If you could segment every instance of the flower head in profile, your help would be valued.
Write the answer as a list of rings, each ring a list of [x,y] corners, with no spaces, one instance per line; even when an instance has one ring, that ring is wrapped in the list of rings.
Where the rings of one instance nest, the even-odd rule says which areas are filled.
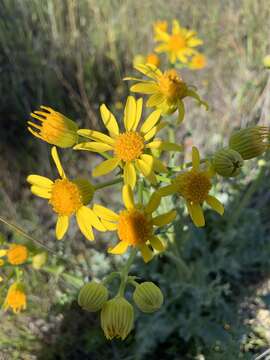
[[[177,20],[173,20],[172,25],[172,29],[171,33],[168,32],[160,27],[154,27],[155,35],[154,37],[157,42],[160,42],[154,50],[158,53],[167,53],[169,57],[169,61],[174,64],[178,61],[185,64],[187,63],[190,56],[196,54],[196,50],[194,48],[204,43],[202,40],[198,38],[196,32],[185,28],[181,27]]]
[[[189,68],[195,70],[199,70],[205,68],[207,64],[207,60],[205,56],[203,54],[199,53],[198,53],[193,56],[188,64]]]
[[[71,147],[77,143],[78,137],[77,131],[78,127],[76,123],[62,114],[56,111],[49,107],[41,106],[41,110],[35,111],[30,115],[38,122],[28,121],[28,129],[32,134],[38,138],[43,140],[50,144],[63,148]]]
[[[172,222],[176,216],[176,212],[172,210],[166,213],[153,217],[153,213],[158,207],[160,203],[160,197],[156,192],[152,194],[147,205],[135,204],[132,190],[130,186],[124,185],[122,193],[123,201],[126,209],[123,210],[118,214],[100,205],[95,205],[93,209],[100,218],[107,229],[113,231],[117,231],[120,242],[114,247],[109,249],[109,252],[113,254],[124,254],[130,246],[135,247],[139,249],[145,262],[147,262],[151,260],[153,256],[153,249],[160,251],[164,251],[164,246],[160,238],[155,235],[155,228],[164,226]]]
[[[0,252],[0,258],[5,257],[6,257],[9,264],[14,265],[20,265],[26,262],[29,256],[27,247],[23,245],[17,244],[11,244],[8,249],[1,249]],[[4,265],[4,260],[3,263]]]
[[[103,103],[100,109],[101,115],[103,122],[109,133],[109,136],[97,131],[85,129],[78,130],[78,134],[92,140],[91,142],[84,142],[75,146],[74,149],[91,151],[100,153],[107,152],[112,152],[112,158],[106,160],[97,166],[92,173],[94,177],[104,175],[112,171],[119,165],[123,170],[124,176],[124,183],[129,185],[134,189],[136,182],[136,170],[144,176],[152,183],[156,184],[156,177],[155,173],[166,172],[167,170],[163,163],[150,153],[150,149],[181,151],[181,146],[158,139],[154,139],[159,130],[165,125],[159,122],[161,113],[160,110],[153,111],[146,119],[143,124],[139,127],[142,111],[142,99],[137,100],[130,95],[127,100],[124,112],[124,131],[120,132],[118,124],[114,116]]]
[[[59,174],[59,178],[55,180],[51,180],[45,177],[37,175],[28,175],[27,180],[31,185],[31,192],[39,197],[47,199],[53,210],[58,216],[56,227],[56,236],[58,240],[62,239],[68,228],[69,224],[69,220],[72,215],[76,215],[77,222],[80,229],[84,236],[89,240],[94,240],[93,227],[100,231],[104,231],[106,230],[92,209],[88,208],[86,205],[92,200],[94,193],[94,187],[87,179],[81,179],[69,180],[64,171],[59,158],[56,147],[52,147],[51,154]]]
[[[202,206],[204,202],[205,202],[217,212],[221,215],[223,215],[224,211],[223,205],[213,196],[209,195],[212,186],[211,181],[211,177],[213,176],[213,172],[210,167],[202,168],[200,164],[200,155],[197,148],[193,146],[192,153],[192,169],[181,173],[174,179],[171,184],[158,190],[161,196],[177,194],[185,199],[187,208],[190,216],[193,222],[197,227],[201,227],[205,226],[205,221]]]
[[[135,66],[135,69],[150,79],[141,79],[130,77],[125,78],[124,80],[134,80],[139,82],[129,88],[132,92],[146,94],[150,96],[146,104],[147,107],[155,107],[160,110],[164,114],[169,114],[175,112],[178,108],[178,118],[179,122],[184,119],[185,111],[183,100],[186,97],[193,97],[200,105],[204,105],[208,109],[207,103],[202,100],[192,86],[187,85],[175,69],[170,69],[163,72],[155,66],[150,64],[145,65],[142,64]]]
[[[26,309],[26,302],[27,304],[26,296],[23,284],[17,282],[13,284],[12,284],[9,289],[4,303],[3,306],[4,310],[12,309],[13,312],[17,314],[18,313]]]

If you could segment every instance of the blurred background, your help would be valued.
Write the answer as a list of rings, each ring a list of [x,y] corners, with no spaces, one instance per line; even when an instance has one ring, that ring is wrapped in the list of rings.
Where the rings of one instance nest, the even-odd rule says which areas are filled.
[[[47,105],[77,121],[80,127],[100,128],[99,105],[104,102],[120,117],[128,90],[128,84],[122,81],[123,77],[133,74],[132,62],[135,55],[150,53],[153,48],[152,24],[158,20],[179,20],[183,26],[196,30],[204,42],[203,51],[209,61],[207,67],[199,71],[183,70],[182,75],[187,82],[196,86],[201,97],[209,103],[210,111],[196,107],[191,99],[186,101],[187,112],[177,139],[189,151],[192,144],[197,145],[202,153],[207,154],[226,144],[233,129],[253,124],[270,125],[270,88],[269,71],[263,67],[263,58],[270,50],[270,0],[207,0],[199,2],[194,0],[148,0],[142,1],[122,0],[0,0],[0,112],[1,116],[0,147],[1,176],[0,197],[0,215],[49,247],[48,265],[44,271],[29,270],[28,295],[28,310],[18,316],[1,312],[0,353],[10,359],[92,359],[143,360],[150,356],[154,359],[176,359],[219,360],[252,359],[270,346],[270,241],[269,237],[270,221],[269,159],[250,161],[239,177],[216,184],[215,191],[225,204],[227,211],[223,219],[207,211],[207,228],[196,230],[187,217],[174,227],[180,241],[178,250],[192,272],[188,280],[165,256],[154,260],[146,267],[139,258],[132,271],[136,275],[159,284],[165,295],[165,305],[156,315],[138,315],[135,329],[125,342],[105,340],[96,314],[85,314],[76,303],[76,288],[71,285],[74,281],[101,278],[123,261],[107,256],[106,250],[111,239],[110,235],[96,236],[95,243],[88,243],[79,233],[74,223],[64,241],[57,242],[54,235],[55,219],[46,202],[31,195],[25,179],[31,173],[52,177],[55,170],[50,160],[50,147],[32,136],[25,127],[30,113],[41,105]],[[100,159],[87,152],[60,151],[64,166],[70,177],[78,175],[89,177],[94,166]],[[118,187],[113,191],[107,190],[98,195],[97,201],[116,209],[120,202]],[[7,241],[24,242],[24,237],[0,223],[0,236]]]

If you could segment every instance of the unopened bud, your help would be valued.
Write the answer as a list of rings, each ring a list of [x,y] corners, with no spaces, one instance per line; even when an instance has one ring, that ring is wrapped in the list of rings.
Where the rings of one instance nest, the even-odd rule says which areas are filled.
[[[37,270],[41,269],[44,264],[46,263],[47,259],[47,254],[46,252],[43,252],[39,253],[34,256],[33,256],[32,260],[32,264],[33,268]]]
[[[216,152],[213,157],[212,161],[212,165],[216,173],[224,177],[233,177],[238,175],[239,174],[244,162],[242,156],[236,151],[232,149],[226,148],[227,149],[222,149]]]
[[[162,293],[160,289],[154,283],[150,282],[145,282],[138,285],[137,284],[136,289],[133,294],[133,299],[135,303],[141,311],[147,313],[151,313],[156,311],[160,309],[163,303],[164,298]]]
[[[108,298],[108,292],[107,288],[103,285],[99,283],[97,283],[93,281],[84,285],[81,289],[79,293],[78,300],[78,304],[84,309],[90,312],[94,312],[99,311],[106,302]]]

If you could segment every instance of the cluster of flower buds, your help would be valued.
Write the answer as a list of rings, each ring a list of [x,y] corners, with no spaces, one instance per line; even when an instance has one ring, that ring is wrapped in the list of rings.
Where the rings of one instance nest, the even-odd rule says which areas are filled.
[[[101,310],[100,316],[101,322],[101,326],[107,339],[119,338],[123,340],[129,335],[134,326],[134,310],[133,306],[123,295],[117,294],[114,298],[110,299],[108,289],[102,284],[93,281],[84,285],[79,292],[78,303],[83,309],[92,312],[96,312]],[[145,313],[152,313],[159,310],[163,303],[163,295],[158,286],[151,282],[144,282],[139,284],[134,281],[132,282],[135,286],[135,290],[133,294],[133,300],[139,310]]]

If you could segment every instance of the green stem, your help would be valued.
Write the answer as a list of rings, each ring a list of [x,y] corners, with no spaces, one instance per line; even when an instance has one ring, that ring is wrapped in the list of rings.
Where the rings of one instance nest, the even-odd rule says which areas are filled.
[[[183,274],[185,278],[190,276],[190,271],[189,269],[183,260],[180,256],[176,256],[171,252],[168,251],[163,254],[166,256],[175,263],[178,271],[182,278]]]
[[[120,274],[119,272],[113,272],[111,273],[103,279],[102,283],[103,285],[107,285],[109,283],[115,278],[121,275]]]
[[[121,281],[117,295],[118,296],[124,296],[125,289],[128,279],[128,274],[131,266],[135,258],[137,252],[137,248],[133,248],[130,253],[129,257],[126,263],[121,272]]]
[[[96,185],[95,186],[95,190],[99,190],[105,188],[119,183],[122,182],[122,178],[117,178],[117,179],[106,182]]]

